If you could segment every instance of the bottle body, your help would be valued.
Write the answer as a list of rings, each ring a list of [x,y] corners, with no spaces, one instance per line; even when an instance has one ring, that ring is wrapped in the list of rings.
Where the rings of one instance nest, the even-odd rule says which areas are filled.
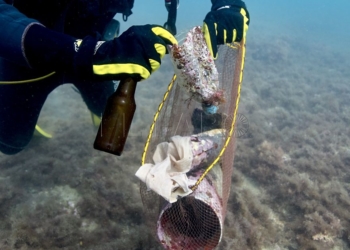
[[[96,138],[94,144],[95,149],[113,154],[120,156],[123,150],[128,134],[133,118],[136,108],[136,103],[134,97],[135,92],[136,88],[136,82],[131,78],[129,78],[124,80],[120,81],[119,85],[117,89],[108,99],[107,103]]]

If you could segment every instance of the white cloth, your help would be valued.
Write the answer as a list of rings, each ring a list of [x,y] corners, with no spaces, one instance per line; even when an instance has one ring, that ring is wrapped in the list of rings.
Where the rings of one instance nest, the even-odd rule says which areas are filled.
[[[175,136],[171,138],[169,143],[165,142],[158,144],[153,157],[154,164],[145,164],[139,168],[135,175],[142,181],[145,182],[148,188],[154,191],[163,197],[171,203],[176,202],[178,196],[186,196],[193,192],[188,186],[193,184],[190,183],[186,174],[191,168],[193,158],[191,146],[190,137]]]

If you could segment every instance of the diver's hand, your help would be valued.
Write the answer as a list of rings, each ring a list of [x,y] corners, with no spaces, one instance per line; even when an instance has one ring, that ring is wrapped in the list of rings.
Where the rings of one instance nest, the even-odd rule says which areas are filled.
[[[23,52],[30,67],[37,69],[43,69],[57,71],[64,71],[75,75],[79,78],[102,80],[119,80],[126,76],[132,76],[136,81],[147,79],[151,73],[157,70],[161,63],[161,58],[166,54],[166,45],[176,44],[177,42],[173,35],[162,27],[154,25],[134,26],[124,32],[121,36],[109,41],[98,41],[98,36],[88,36],[83,39],[77,39],[71,36],[51,30],[39,24],[32,24],[23,36]]]
[[[215,59],[217,58],[217,46],[221,44],[230,43],[241,40],[245,36],[248,29],[249,21],[249,14],[244,3],[239,0],[218,0],[212,1],[213,5],[210,12],[206,16],[204,20],[203,27],[203,31],[206,42],[208,46],[209,50]]]
[[[113,80],[119,80],[124,77],[129,76],[139,81],[147,78],[160,67],[162,57],[166,54],[166,45],[178,44],[175,37],[161,26],[153,25],[146,25],[142,26],[133,26],[116,38],[110,41],[97,43],[92,62],[93,75],[104,80],[112,79]]]

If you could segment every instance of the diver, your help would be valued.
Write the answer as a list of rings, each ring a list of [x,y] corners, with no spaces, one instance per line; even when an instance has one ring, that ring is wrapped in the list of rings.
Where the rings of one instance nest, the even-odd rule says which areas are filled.
[[[110,31],[111,24],[116,21],[114,17],[117,13],[121,13],[125,22],[131,14],[135,0],[0,0],[0,22],[2,26],[0,36],[0,152],[7,154],[15,154],[24,149],[31,139],[36,128],[39,115],[46,99],[52,90],[64,83],[72,83],[79,92],[91,113],[98,117],[103,111],[108,97],[114,92],[114,80],[120,80],[126,77],[132,77],[138,81],[147,79],[150,75],[160,67],[162,57],[167,53],[166,45],[176,44],[175,34],[176,30],[172,25],[176,19],[172,8],[168,9],[171,22],[167,26],[149,25],[133,26],[118,36],[114,36],[109,40],[103,35]],[[244,2],[237,0],[211,0],[212,8],[206,16],[203,25],[203,32],[212,55],[217,58],[217,45],[241,40],[248,28],[249,22],[249,15]],[[178,0],[165,0],[166,5],[172,4]]]

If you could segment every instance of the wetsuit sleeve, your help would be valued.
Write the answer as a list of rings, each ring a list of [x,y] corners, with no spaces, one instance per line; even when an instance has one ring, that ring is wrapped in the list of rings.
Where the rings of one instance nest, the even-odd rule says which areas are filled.
[[[2,0],[0,0],[0,22],[1,26],[0,39],[0,56],[16,63],[24,65],[29,66],[24,54],[23,47],[23,38],[25,34],[28,29],[32,24],[39,23],[37,20],[29,18],[21,13],[16,8],[11,5],[6,3]]]
[[[40,68],[53,70],[72,67],[73,59],[75,53],[74,48],[74,43],[75,39],[72,37],[46,28],[36,20],[29,18],[23,14],[13,6],[7,3],[3,0],[0,0],[0,24],[2,25],[0,35],[0,56],[15,63],[23,65],[32,68]]]

